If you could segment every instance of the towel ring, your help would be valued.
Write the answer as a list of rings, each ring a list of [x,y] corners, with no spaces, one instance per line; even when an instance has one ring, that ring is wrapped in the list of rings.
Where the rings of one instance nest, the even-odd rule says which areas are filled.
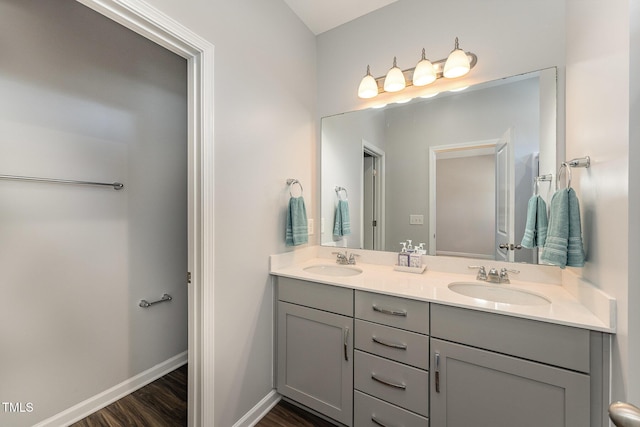
[[[288,178],[287,183],[289,186],[289,191],[290,197],[294,197],[291,192],[293,184],[298,184],[298,185],[300,188],[300,198],[303,194],[303,188],[299,180],[295,179],[289,179]]]
[[[335,191],[339,200],[348,200],[348,193],[345,187],[336,186],[335,189]],[[341,191],[344,191],[345,198],[343,199],[341,199],[340,194]]]
[[[538,196],[539,194],[539,185],[541,181],[546,181],[553,182],[553,178],[552,174],[545,174],[547,175],[536,176],[534,179],[534,196]]]
[[[567,182],[567,184],[565,188],[567,189],[571,188],[572,175],[571,168],[567,162],[563,162],[560,167],[557,177],[556,184],[556,190],[560,189],[559,188],[559,184],[561,177],[561,176],[563,169],[565,170],[565,174]]]

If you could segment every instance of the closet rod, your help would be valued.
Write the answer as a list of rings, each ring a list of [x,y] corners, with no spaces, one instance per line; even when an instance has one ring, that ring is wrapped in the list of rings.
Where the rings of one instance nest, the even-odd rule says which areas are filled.
[[[117,182],[109,183],[93,182],[87,181],[67,180],[46,178],[30,177],[20,176],[4,175],[0,175],[0,179],[7,180],[25,181],[42,182],[56,183],[69,184],[84,185],[99,186],[106,186],[113,187],[114,190],[120,190],[124,188],[124,184]]]

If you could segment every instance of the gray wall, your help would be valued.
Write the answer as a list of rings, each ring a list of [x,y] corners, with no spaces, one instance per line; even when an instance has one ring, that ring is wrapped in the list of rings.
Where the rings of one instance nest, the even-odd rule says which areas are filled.
[[[371,110],[364,114],[344,114],[324,119],[322,123],[322,137],[321,194],[322,206],[321,219],[324,223],[324,231],[321,237],[321,244],[353,248],[361,248],[362,236],[363,162],[363,140],[383,150],[385,146],[385,128],[384,111]],[[336,185],[346,188],[348,193],[349,207],[352,234],[343,238],[333,236],[335,213],[338,199],[335,190]]]
[[[5,181],[0,181],[0,337],[0,394],[2,402],[33,402],[33,412],[25,414],[0,412],[0,425],[27,426],[60,412],[187,350],[187,305],[185,279],[187,265],[186,202],[186,62],[72,0],[0,0],[0,40],[4,40],[0,68],[0,174],[125,183],[125,190]],[[140,299],[155,300],[167,291],[174,300],[147,310],[137,306]]]
[[[146,0],[150,4],[214,45],[215,209],[215,305],[214,309],[215,381],[214,388],[215,426],[232,426],[264,398],[273,388],[273,298],[268,261],[269,254],[296,250],[285,246],[285,215],[289,194],[286,181],[289,177],[299,179],[303,186],[308,216],[314,219],[317,204],[316,133],[316,38],[282,0],[183,0]],[[319,242],[317,231],[310,239],[311,244]]]
[[[623,0],[518,1],[480,2],[465,0],[450,2],[426,2],[419,0],[402,0],[318,37],[318,75],[319,115],[324,116],[365,107],[371,103],[357,99],[356,88],[369,63],[376,77],[385,73],[394,54],[398,57],[401,69],[413,66],[424,43],[432,58],[444,58],[450,50],[450,40],[459,35],[463,48],[478,53],[479,61],[468,81],[484,81],[553,66],[559,66],[559,159],[590,155],[594,162],[589,170],[575,170],[574,186],[580,197],[588,265],[575,272],[618,299],[618,332],[613,341],[612,398],[640,402],[640,325],[638,311],[630,309],[640,303],[639,266],[629,260],[638,259],[640,235],[637,219],[640,194],[638,180],[628,179],[637,175],[636,168],[630,168],[638,158],[635,141],[638,137],[637,121],[638,79],[638,63],[640,9],[636,3]],[[566,154],[562,151],[566,131]],[[619,67],[610,67],[611,63],[623,64]]]
[[[484,155],[480,156],[442,159],[437,160],[436,177],[436,192],[437,196],[436,215],[437,220],[435,233],[437,237],[437,253],[448,252],[443,255],[471,256],[491,259],[495,259],[496,250],[495,241],[496,215],[495,178],[496,162],[495,155]]]
[[[593,1],[567,0],[567,90],[567,158],[589,155],[592,160],[592,168],[574,171],[573,186],[580,198],[586,254],[586,266],[577,272],[617,299],[617,333],[613,339],[612,368],[612,400],[626,400],[640,405],[640,319],[637,308],[640,303],[638,260],[640,256],[637,243],[640,238],[637,213],[640,181],[633,179],[637,173],[637,124],[638,76],[637,69],[639,11],[636,3],[623,0],[609,1]],[[606,65],[612,63],[624,64],[620,68]]]

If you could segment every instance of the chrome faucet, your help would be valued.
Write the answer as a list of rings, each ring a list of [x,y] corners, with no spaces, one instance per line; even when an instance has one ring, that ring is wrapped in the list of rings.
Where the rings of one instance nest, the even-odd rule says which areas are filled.
[[[513,269],[502,268],[500,271],[499,275],[500,279],[500,283],[505,283],[509,284],[510,282],[509,276],[508,273],[510,272],[516,274],[517,274],[521,271]]]
[[[501,278],[496,268],[491,268],[488,273],[486,281],[488,282],[495,283],[501,283]]]
[[[469,268],[475,269],[479,270],[475,280],[486,281],[492,283],[502,283],[509,284],[510,282],[508,273],[510,272],[516,274],[521,271],[518,270],[503,268],[499,271],[494,267],[490,268],[488,274],[484,266],[469,266]]]
[[[469,266],[470,269],[478,269],[478,273],[476,277],[476,280],[486,281],[487,279],[487,274],[484,266]]]
[[[336,263],[340,264],[341,265],[355,265],[356,261],[355,257],[359,256],[358,254],[354,254],[354,253],[349,254],[346,250],[344,253],[338,252],[331,252],[337,256],[336,261]]]

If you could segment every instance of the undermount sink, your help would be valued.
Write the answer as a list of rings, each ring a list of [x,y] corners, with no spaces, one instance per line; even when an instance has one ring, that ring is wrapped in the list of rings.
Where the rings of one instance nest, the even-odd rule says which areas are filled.
[[[321,265],[315,265],[304,268],[304,271],[310,273],[320,275],[336,277],[343,277],[354,276],[362,273],[361,269],[353,266],[343,265],[319,264]]]
[[[519,305],[543,305],[550,304],[551,301],[541,295],[503,285],[484,284],[473,282],[453,282],[448,285],[449,289],[456,293],[470,297],[492,302]]]

